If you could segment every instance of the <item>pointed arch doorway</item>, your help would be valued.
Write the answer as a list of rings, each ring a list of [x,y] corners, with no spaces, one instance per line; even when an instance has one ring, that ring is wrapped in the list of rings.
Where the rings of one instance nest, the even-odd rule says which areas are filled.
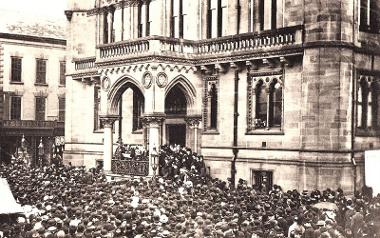
[[[188,104],[184,89],[184,88],[177,84],[169,90],[165,98],[166,129],[166,134],[165,139],[167,144],[174,144],[184,146],[186,146],[186,125],[185,118],[187,114],[187,108]]]

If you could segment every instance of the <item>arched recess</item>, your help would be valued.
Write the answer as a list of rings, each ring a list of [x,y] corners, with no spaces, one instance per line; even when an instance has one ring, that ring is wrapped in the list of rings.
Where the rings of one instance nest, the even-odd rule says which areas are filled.
[[[136,90],[140,92],[143,96],[144,94],[144,90],[141,86],[138,81],[137,81],[133,78],[129,76],[124,76],[120,78],[112,85],[107,95],[107,105],[108,109],[107,112],[112,115],[117,115],[119,110],[118,105],[119,102],[124,92],[129,88],[130,88],[134,91]]]
[[[195,107],[196,90],[192,83],[185,77],[182,75],[180,75],[176,77],[166,86],[165,91],[165,98],[166,98],[173,88],[177,88],[181,90],[186,98],[187,110],[189,112],[193,111],[194,105]]]

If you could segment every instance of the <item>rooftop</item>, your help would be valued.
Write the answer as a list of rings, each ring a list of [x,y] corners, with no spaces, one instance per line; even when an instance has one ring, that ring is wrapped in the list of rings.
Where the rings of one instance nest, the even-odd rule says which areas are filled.
[[[39,16],[24,14],[19,11],[7,11],[0,8],[0,33],[16,34],[23,35],[33,36],[37,37],[41,37],[57,39],[66,39],[66,24],[65,20],[56,18],[51,18]]]

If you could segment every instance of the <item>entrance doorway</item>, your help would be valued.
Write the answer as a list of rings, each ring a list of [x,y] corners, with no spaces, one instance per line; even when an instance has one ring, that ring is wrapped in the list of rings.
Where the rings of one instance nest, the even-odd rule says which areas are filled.
[[[176,124],[172,125],[167,125],[167,131],[169,144],[175,144],[183,146],[187,145],[186,144],[186,125],[184,124]]]
[[[257,189],[265,191],[270,191],[268,190],[272,189],[273,183],[273,172],[271,171],[256,170],[252,170],[252,176],[253,180],[252,183]]]

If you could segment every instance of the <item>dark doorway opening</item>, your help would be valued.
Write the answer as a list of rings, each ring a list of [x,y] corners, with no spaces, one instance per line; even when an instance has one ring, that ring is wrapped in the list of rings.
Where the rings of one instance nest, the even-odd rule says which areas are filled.
[[[253,170],[252,173],[254,187],[262,191],[268,192],[268,191],[272,189],[273,183],[273,172],[271,171]]]
[[[169,144],[175,144],[183,146],[187,145],[186,144],[186,125],[182,124],[176,124],[174,125],[167,125],[167,130],[169,142]]]

